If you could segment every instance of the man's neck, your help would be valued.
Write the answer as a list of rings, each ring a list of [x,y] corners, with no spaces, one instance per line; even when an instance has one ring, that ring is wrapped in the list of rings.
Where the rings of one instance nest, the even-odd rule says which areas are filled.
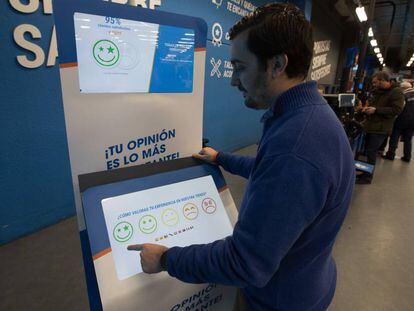
[[[281,81],[278,81],[278,85],[274,88],[274,93],[272,97],[271,96],[270,106],[275,102],[280,95],[292,88],[304,82],[305,81],[301,78],[296,78],[292,79],[285,79]]]

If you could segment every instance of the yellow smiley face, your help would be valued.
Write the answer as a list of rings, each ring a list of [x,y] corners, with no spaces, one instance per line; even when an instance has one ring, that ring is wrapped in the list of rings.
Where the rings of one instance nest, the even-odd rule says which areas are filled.
[[[177,212],[174,210],[170,208],[164,210],[161,216],[161,219],[164,224],[171,227],[177,225],[179,221],[179,217]]]

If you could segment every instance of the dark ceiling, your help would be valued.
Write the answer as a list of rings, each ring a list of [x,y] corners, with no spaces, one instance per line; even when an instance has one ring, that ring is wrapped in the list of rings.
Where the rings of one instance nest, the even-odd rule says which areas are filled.
[[[414,51],[414,0],[394,0],[390,1],[376,1],[375,11],[373,23],[373,28],[374,34],[383,55],[386,64],[396,70],[404,68]],[[361,3],[368,6],[369,0]]]
[[[373,32],[385,61],[386,65],[396,71],[402,69],[406,69],[406,65],[408,61],[413,54],[414,50],[414,0],[376,0],[374,14],[374,18],[372,24]],[[337,11],[341,17],[343,23],[349,24],[360,25],[355,13],[355,9],[359,1],[365,8],[368,15],[369,0],[336,0],[330,1],[316,0],[316,1]],[[374,54],[373,49],[369,45],[368,54]]]

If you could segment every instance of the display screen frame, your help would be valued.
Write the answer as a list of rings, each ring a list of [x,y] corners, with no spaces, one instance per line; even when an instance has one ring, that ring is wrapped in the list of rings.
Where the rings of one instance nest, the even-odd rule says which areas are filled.
[[[79,87],[81,93],[193,93],[195,58],[195,31],[190,28],[147,22],[142,18],[128,19],[117,17],[75,12],[73,18],[78,65]]]
[[[342,94],[338,94],[338,100],[339,106],[340,108],[345,107],[354,107],[355,105],[355,94],[351,93],[340,93]],[[351,102],[347,101],[344,100],[346,99],[350,99],[348,98],[352,98]]]

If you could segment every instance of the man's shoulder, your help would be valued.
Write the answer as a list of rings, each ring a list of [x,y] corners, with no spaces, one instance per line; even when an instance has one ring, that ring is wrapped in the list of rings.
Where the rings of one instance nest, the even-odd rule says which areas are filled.
[[[344,132],[343,128],[336,116],[329,106],[325,105],[317,105],[308,107],[299,113],[296,113],[286,117],[282,124],[275,124],[275,130],[270,129],[265,138],[263,151],[268,155],[288,153],[292,153],[305,158],[313,158],[316,156],[321,156],[321,153],[326,153],[326,149],[330,152],[336,152],[337,149],[325,148],[328,145],[348,144]]]
[[[414,97],[414,88],[410,88],[408,89],[407,89],[403,92],[405,96],[406,97],[410,97],[408,98]]]
[[[403,95],[403,89],[402,89],[399,87],[394,87],[390,89],[389,94],[392,94]]]

